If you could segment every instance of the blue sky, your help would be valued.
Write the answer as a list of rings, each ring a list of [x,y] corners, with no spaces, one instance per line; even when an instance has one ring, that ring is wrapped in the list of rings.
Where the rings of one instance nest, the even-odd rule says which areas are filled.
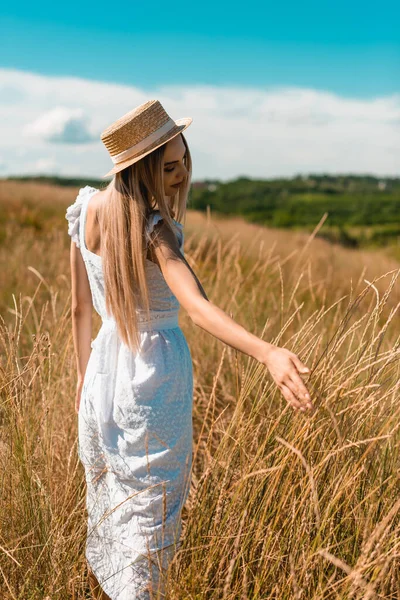
[[[354,148],[349,147],[348,171],[356,172],[397,173],[400,149],[396,142],[400,119],[400,11],[398,2],[346,2],[340,0],[332,3],[310,2],[283,3],[249,2],[165,2],[97,3],[92,5],[82,2],[3,3],[0,12],[0,109],[6,107],[0,116],[10,121],[24,121],[24,130],[39,133],[34,150],[38,155],[38,164],[66,173],[67,152],[84,150],[76,145],[85,143],[94,156],[99,151],[100,163],[107,166],[107,158],[98,143],[99,131],[131,108],[142,98],[162,98],[172,117],[194,116],[194,123],[186,132],[191,135],[198,160],[198,176],[216,176],[216,162],[222,177],[228,178],[240,173],[269,176],[296,173],[306,169],[329,172],[346,169],[344,160],[331,161],[341,150],[332,137],[333,149],[323,162],[319,152],[314,157],[309,147],[297,160],[295,124],[301,127],[302,144],[297,152],[304,152],[304,124],[312,127],[325,125],[321,137],[307,136],[314,146],[326,142],[331,131],[328,123],[345,118],[344,132],[352,121]],[[221,156],[212,158],[206,140],[198,130],[207,121],[210,136],[216,128],[233,127],[232,93],[239,128],[246,135],[251,124],[258,126],[257,139],[269,133],[291,145],[288,161],[265,168],[265,163],[246,162],[246,154],[227,152],[231,157],[228,165]],[[69,140],[62,149],[59,136],[43,135],[45,115],[54,124],[57,119],[83,119],[88,130],[86,142]],[[0,173],[15,172],[18,166],[10,164],[18,155],[20,168],[36,169],[31,165],[22,166],[21,156],[4,142],[0,142]],[[268,105],[268,119],[277,114],[283,129],[267,128],[266,112],[259,113],[260,103]],[[377,159],[358,150],[368,139],[378,140]],[[120,98],[120,103],[99,103],[97,94],[101,88],[104,97],[106,87]],[[99,167],[70,162],[68,168],[74,172],[86,167],[93,176]],[[82,96],[62,92],[66,79]],[[232,142],[218,131],[221,151]],[[53,106],[48,95],[50,89],[55,89]],[[362,132],[359,114],[363,115],[365,128]]]
[[[368,2],[336,0],[330,3],[314,2],[177,2],[173,0],[160,2],[103,3],[87,4],[79,2],[2,3],[0,32],[1,46],[1,66],[27,70],[52,75],[69,75],[112,82],[126,83],[154,88],[161,84],[237,84],[262,86],[279,85],[301,85],[333,91],[346,96],[368,97],[400,91],[400,4],[395,2]]]

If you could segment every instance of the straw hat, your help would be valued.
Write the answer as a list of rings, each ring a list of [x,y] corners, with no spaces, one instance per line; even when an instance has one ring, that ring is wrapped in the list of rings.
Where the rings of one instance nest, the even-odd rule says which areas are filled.
[[[116,173],[133,164],[183,131],[192,123],[192,117],[181,118],[175,121],[169,116],[158,100],[149,100],[122,116],[108,127],[101,134],[101,139],[108,151],[115,166],[102,178],[104,178]]]

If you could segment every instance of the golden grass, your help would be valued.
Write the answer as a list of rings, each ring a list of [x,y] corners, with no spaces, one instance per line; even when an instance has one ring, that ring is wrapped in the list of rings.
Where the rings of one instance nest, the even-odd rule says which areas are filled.
[[[292,411],[274,387],[264,367],[194,326],[183,311],[180,322],[190,345],[194,368],[194,466],[191,492],[184,510],[184,540],[169,571],[169,599],[202,599],[394,599],[400,597],[399,373],[399,264],[382,253],[347,250],[303,235],[263,229],[237,219],[223,220],[189,211],[185,235],[185,253],[211,300],[253,333],[294,350],[312,370],[308,381],[317,410],[312,416]],[[89,599],[84,556],[86,525],[84,472],[77,455],[77,418],[74,407],[76,377],[70,318],[69,239],[64,215],[66,206],[74,200],[75,190],[9,182],[0,182],[0,211],[13,217],[0,221],[0,335],[1,403],[0,416],[1,498],[0,579],[1,599]],[[20,210],[35,211],[35,226],[21,221]]]

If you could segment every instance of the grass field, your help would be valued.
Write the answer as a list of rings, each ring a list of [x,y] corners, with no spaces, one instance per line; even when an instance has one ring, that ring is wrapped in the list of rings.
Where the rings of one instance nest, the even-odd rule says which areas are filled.
[[[189,211],[185,228],[185,254],[211,300],[252,333],[294,350],[312,370],[308,383],[317,409],[313,416],[292,411],[273,385],[265,368],[194,325],[182,309],[179,321],[190,345],[194,370],[194,466],[191,492],[184,510],[184,540],[169,571],[169,599],[367,600],[400,598],[400,391],[399,262],[380,251],[351,250],[305,234],[265,228],[236,219]],[[71,330],[69,248],[65,208],[74,201],[77,190],[41,184],[2,181],[0,185],[0,355],[1,388],[0,429],[1,486],[0,600],[89,599],[84,553],[86,526],[84,471],[77,454],[77,416],[74,410],[76,371]],[[94,314],[93,339],[101,322]]]
[[[297,177],[281,179],[255,179],[244,177],[225,182],[194,183],[190,206],[203,211],[208,205],[213,212],[226,216],[240,216],[249,222],[270,227],[311,232],[325,214],[326,220],[318,235],[323,238],[347,247],[375,249],[387,247],[390,253],[400,260],[400,178],[389,178],[382,180],[376,177],[364,175],[334,175],[316,174],[305,177]]]

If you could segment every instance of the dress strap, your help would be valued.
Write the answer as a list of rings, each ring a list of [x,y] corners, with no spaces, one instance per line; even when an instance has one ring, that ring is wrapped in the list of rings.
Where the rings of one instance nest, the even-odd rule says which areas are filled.
[[[151,214],[149,219],[146,225],[146,238],[148,242],[150,239],[150,235],[153,230],[155,225],[159,222],[163,221],[163,218],[159,210],[154,210]],[[174,219],[172,219],[174,224],[175,224],[179,245],[181,252],[183,252],[184,238],[183,225]]]

